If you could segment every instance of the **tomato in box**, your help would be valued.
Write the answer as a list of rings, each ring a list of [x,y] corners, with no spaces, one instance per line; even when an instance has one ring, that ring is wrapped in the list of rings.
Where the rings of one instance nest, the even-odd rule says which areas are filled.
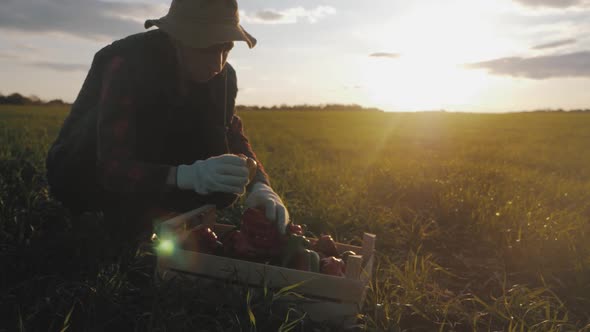
[[[314,250],[305,249],[304,250],[297,252],[294,256],[291,261],[288,265],[288,267],[295,269],[304,271],[308,271],[318,273],[320,272],[320,261],[319,256]]]
[[[286,229],[287,234],[291,234],[304,235],[304,231],[302,226],[297,224],[291,223],[290,222],[287,226],[287,231]]]
[[[264,255],[271,257],[275,257],[280,255],[281,247],[281,236],[275,223],[267,219],[263,210],[252,208],[249,209],[245,210],[242,216],[242,220],[241,231],[246,237],[251,246],[260,251]]]
[[[281,250],[281,265],[287,267],[288,267],[299,253],[309,248],[310,242],[306,237],[298,234],[288,234],[284,239]]]
[[[226,234],[223,238],[223,245],[224,251],[226,256],[233,257],[248,259],[253,259],[257,257],[258,253],[250,244],[247,237],[242,232],[238,230],[234,230]]]
[[[336,244],[331,235],[321,235],[319,239],[318,239],[313,247],[314,250],[319,253],[325,257],[334,256],[339,256],[338,254],[338,250],[336,246]]]
[[[345,264],[343,260],[332,256],[329,257],[325,257],[320,260],[320,269],[321,273],[336,276],[345,276]]]

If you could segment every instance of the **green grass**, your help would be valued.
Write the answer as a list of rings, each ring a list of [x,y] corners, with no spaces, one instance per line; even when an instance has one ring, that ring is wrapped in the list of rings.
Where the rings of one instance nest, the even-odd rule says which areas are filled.
[[[376,233],[379,262],[363,314],[363,323],[368,330],[545,331],[590,330],[590,143],[590,113],[560,113],[476,114],[431,113],[404,114],[308,112],[243,112],[246,132],[271,177],[274,189],[281,194],[295,222],[308,224],[314,233],[329,232],[342,242],[357,243],[365,230]],[[43,176],[45,152],[57,133],[67,109],[2,107],[0,111],[0,218],[1,266],[16,266],[1,272],[0,310],[9,315],[0,321],[10,329],[36,330],[35,326],[48,326],[59,331],[63,326],[125,326],[132,330],[181,330],[189,328],[251,330],[250,313],[255,316],[258,330],[277,329],[287,315],[273,308],[273,301],[266,296],[232,288],[225,301],[204,302],[203,290],[192,286],[190,293],[173,286],[152,284],[153,258],[149,250],[122,249],[95,235],[100,231],[100,220],[76,221],[48,196]],[[303,317],[301,312],[291,311],[286,324]],[[295,326],[302,331],[312,329],[305,318]],[[239,212],[240,206],[228,212],[229,218]],[[112,246],[109,256],[103,252]]]

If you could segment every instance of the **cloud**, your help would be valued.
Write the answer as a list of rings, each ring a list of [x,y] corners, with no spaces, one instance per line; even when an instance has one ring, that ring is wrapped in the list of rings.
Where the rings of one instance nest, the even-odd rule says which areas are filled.
[[[14,44],[15,48],[24,51],[29,52],[33,52],[38,53],[42,51],[39,48],[26,43],[20,42],[16,41],[18,42],[14,42]]]
[[[259,24],[292,24],[296,23],[301,19],[306,19],[310,23],[315,23],[323,18],[336,13],[335,8],[328,6],[319,6],[314,9],[306,9],[302,7],[296,7],[283,10],[266,9],[251,13],[243,11],[240,12],[241,20],[248,23]]]
[[[42,68],[49,69],[62,72],[77,72],[79,71],[84,72],[88,71],[89,67],[88,65],[78,64],[57,63],[51,62],[33,62],[25,64],[30,66]]]
[[[370,57],[387,58],[395,59],[400,57],[400,54],[396,53],[382,52],[377,52],[369,55]]]
[[[8,61],[13,64],[18,64],[18,65],[48,69],[61,72],[86,72],[89,68],[89,64],[80,64],[62,63],[46,61],[36,61],[31,59],[31,57],[25,54],[20,54],[13,52],[7,52],[0,49],[0,60],[4,59]]]
[[[556,77],[590,77],[590,50],[566,54],[542,56],[529,58],[515,57],[503,58],[482,62],[464,65],[468,68],[473,69],[486,69],[490,74],[518,77],[523,77],[533,79],[544,79]]]
[[[576,6],[580,6],[588,4],[588,0],[514,0],[517,2],[526,6],[537,7],[545,7],[562,8],[566,8]]]
[[[547,43],[538,45],[533,47],[533,49],[538,50],[553,48],[576,43],[578,41],[575,39],[564,39],[566,40],[561,40]]]
[[[18,59],[19,57],[18,55],[13,53],[9,52],[0,51],[0,59]]]
[[[0,12],[0,29],[36,33],[54,32],[66,34],[88,39],[107,39],[141,31],[142,27],[141,21],[147,18],[161,17],[166,11],[163,5],[111,1],[89,0],[2,0],[2,8]]]
[[[280,20],[285,18],[285,15],[279,12],[278,12],[271,10],[263,10],[255,13],[255,17],[258,19],[265,21],[280,21]]]

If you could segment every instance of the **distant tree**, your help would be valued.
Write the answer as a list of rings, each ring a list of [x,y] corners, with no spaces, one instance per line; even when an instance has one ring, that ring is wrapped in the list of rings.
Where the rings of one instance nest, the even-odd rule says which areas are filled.
[[[0,93],[0,105],[34,105],[63,106],[70,105],[61,99],[54,99],[47,102],[35,95],[30,95],[28,98],[18,93],[14,93],[7,96]]]
[[[29,102],[28,98],[25,97],[17,93],[14,93],[6,97],[6,104],[17,105],[24,105],[28,103]]]
[[[374,107],[366,108],[361,106],[357,104],[322,104],[316,105],[304,104],[294,105],[280,104],[279,106],[275,105],[268,107],[269,106],[243,105],[237,105],[236,107],[238,111],[316,111],[351,111],[374,112],[383,112],[382,110]]]
[[[49,101],[44,105],[53,106],[63,106],[68,104],[63,101],[64,100],[58,99],[54,99]]]

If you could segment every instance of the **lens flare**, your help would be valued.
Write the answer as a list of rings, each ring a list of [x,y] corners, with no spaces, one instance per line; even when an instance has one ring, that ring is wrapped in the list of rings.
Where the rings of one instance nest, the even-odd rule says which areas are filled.
[[[165,240],[161,240],[157,247],[157,250],[159,254],[164,255],[169,255],[173,254],[174,250],[174,243],[172,240],[168,239],[163,239]]]

